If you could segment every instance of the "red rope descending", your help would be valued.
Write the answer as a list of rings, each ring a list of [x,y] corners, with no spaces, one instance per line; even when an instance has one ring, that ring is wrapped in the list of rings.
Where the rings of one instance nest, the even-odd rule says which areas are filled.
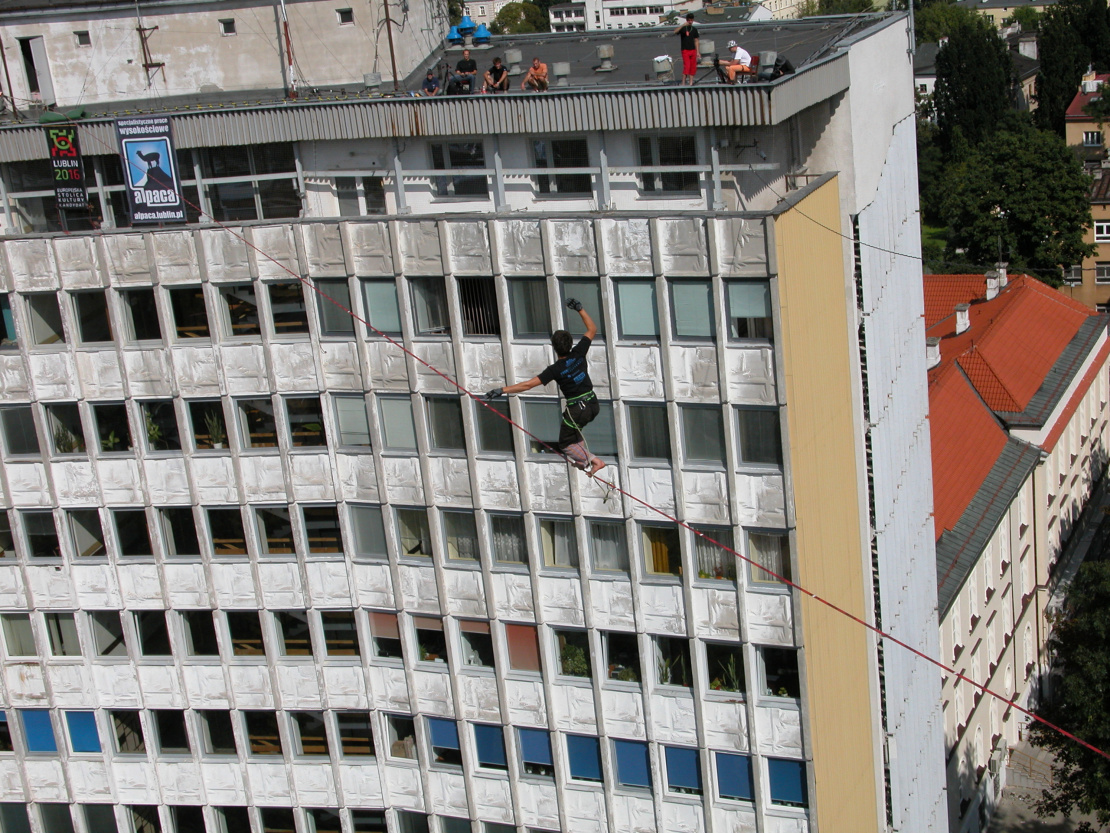
[[[670,515],[666,511],[623,489],[615,483],[598,478],[594,478],[612,493],[618,493],[667,520],[680,526],[794,589],[806,597],[828,608],[962,681],[974,687],[1074,742],[1110,761],[1110,754],[1056,725],[949,666],[817,594],[759,564],[736,550],[717,541],[686,523]],[[554,446],[538,437],[484,400],[484,396],[474,393],[407,348],[400,342],[378,329],[351,309],[319,289],[311,279],[298,274],[227,225],[205,213],[202,208],[186,200],[182,196],[183,201],[220,228],[312,290],[316,295],[332,304],[456,388],[460,394],[467,396],[537,442],[547,450],[563,458],[573,466],[574,460]],[[822,224],[803,214],[808,219],[824,228]],[[827,229],[837,235],[841,232]]]

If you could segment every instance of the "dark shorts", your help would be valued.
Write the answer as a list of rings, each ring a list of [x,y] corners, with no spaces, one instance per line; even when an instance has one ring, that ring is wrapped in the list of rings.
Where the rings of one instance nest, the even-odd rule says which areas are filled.
[[[584,427],[597,417],[601,408],[595,395],[587,399],[579,400],[568,405],[562,416],[562,422],[557,446],[564,450],[567,446],[584,441],[580,429]]]
[[[697,50],[684,50],[681,52],[683,63],[683,75],[695,75],[697,71],[698,60],[699,56]]]

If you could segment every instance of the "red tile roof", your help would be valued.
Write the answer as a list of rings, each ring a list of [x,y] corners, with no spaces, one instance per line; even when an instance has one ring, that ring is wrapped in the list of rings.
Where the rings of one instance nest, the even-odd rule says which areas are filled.
[[[1086,114],[1083,109],[1093,98],[1097,97],[1100,93],[1096,92],[1092,93],[1084,93],[1081,89],[1070,104],[1066,112],[1066,120],[1075,120],[1080,121],[1084,120],[1093,121],[1092,117]],[[1095,79],[1102,83],[1106,83],[1110,82],[1110,74],[1097,74]]]
[[[925,325],[927,329],[946,317],[953,315],[955,306],[960,303],[967,303],[985,297],[985,275],[962,275],[927,275],[925,287]]]

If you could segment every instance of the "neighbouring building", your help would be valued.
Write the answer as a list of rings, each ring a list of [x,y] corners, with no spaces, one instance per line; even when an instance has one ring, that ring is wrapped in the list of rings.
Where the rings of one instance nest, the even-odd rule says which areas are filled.
[[[960,673],[1028,709],[1037,707],[1042,675],[1048,671],[1044,649],[1052,625],[1046,609],[1062,566],[1061,553],[1107,463],[1110,356],[1106,317],[1025,275],[1008,281],[1004,265],[986,275],[925,275],[925,319],[931,356],[929,378],[937,568],[942,660]],[[985,830],[1004,785],[1009,747],[1018,741],[1028,717],[948,674],[943,682],[950,830],[960,833]]]
[[[985,16],[989,17],[997,28],[1002,28],[1012,17],[1017,8],[1030,8],[1043,14],[1045,8],[1055,4],[1055,0],[956,0],[956,5],[976,11]]]
[[[353,57],[345,93],[285,97],[276,38],[269,88],[235,104],[216,91],[186,105],[89,80],[78,128],[90,203],[82,210],[59,210],[43,125],[7,119],[0,124],[0,722],[0,826],[48,832],[540,833],[544,831],[913,831],[942,829],[947,815],[941,682],[932,666],[778,580],[781,575],[932,656],[939,649],[910,40],[903,12],[745,24],[745,46],[784,54],[798,70],[775,80],[680,88],[654,60],[667,50],[657,30],[495,38],[475,59],[504,55],[514,74],[508,96],[367,96]],[[639,503],[575,472],[449,382],[477,392],[530,377],[551,360],[550,330],[581,327],[565,299],[580,298],[602,328],[589,356],[602,412],[586,436],[611,477]],[[175,142],[188,222],[132,226],[116,131],[123,116],[166,116]],[[560,403],[552,389],[539,388],[493,407],[540,437],[556,436]],[[542,55],[552,70],[552,92],[523,95],[515,56]],[[411,55],[404,89],[417,90],[425,67],[458,58],[441,44]],[[70,8],[56,2],[17,36],[43,37]],[[752,565],[697,537],[670,516],[738,549]],[[160,34],[193,7],[161,3]],[[157,54],[168,70],[190,55],[186,45]],[[328,54],[328,39],[298,55]],[[0,41],[15,42],[2,14]]]
[[[1093,178],[1090,195],[1093,222],[1084,237],[1085,242],[1095,244],[1095,254],[1065,271],[1065,291],[1082,303],[1098,309],[1105,309],[1110,301],[1110,189],[1110,180],[1107,176],[1107,128],[1085,112],[1086,106],[1099,95],[1102,85],[1110,81],[1110,74],[1098,74],[1091,72],[1084,76],[1080,89],[1066,111],[1065,122],[1065,140],[1078,154]]]

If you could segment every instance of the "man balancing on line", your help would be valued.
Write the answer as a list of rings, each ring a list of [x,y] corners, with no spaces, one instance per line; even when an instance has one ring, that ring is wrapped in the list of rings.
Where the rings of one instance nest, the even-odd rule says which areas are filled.
[[[558,450],[566,455],[577,468],[584,470],[591,478],[607,465],[590,452],[586,446],[581,430],[597,416],[600,409],[588,371],[586,354],[597,331],[596,325],[578,300],[569,297],[565,305],[580,315],[586,327],[586,333],[572,349],[572,336],[564,329],[552,333],[551,342],[558,359],[538,375],[526,381],[505,387],[490,390],[485,397],[489,401],[505,394],[523,393],[537,386],[556,381],[567,403],[557,443]]]

